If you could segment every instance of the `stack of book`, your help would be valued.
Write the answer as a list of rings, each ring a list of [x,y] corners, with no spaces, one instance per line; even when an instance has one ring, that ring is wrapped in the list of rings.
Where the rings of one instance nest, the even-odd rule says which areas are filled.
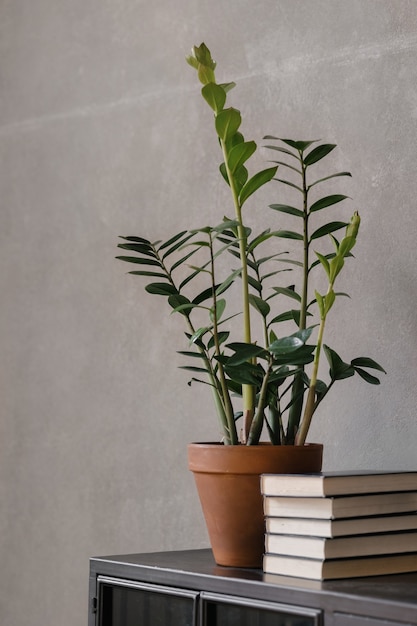
[[[318,474],[286,475],[263,474],[261,478],[261,485],[266,523],[265,548],[263,567],[265,573],[321,580],[392,574],[417,571],[417,472],[329,472]]]

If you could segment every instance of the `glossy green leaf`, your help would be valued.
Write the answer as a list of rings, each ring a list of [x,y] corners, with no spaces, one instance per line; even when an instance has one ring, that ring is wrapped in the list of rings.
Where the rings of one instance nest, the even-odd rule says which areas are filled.
[[[200,358],[200,359],[204,358],[204,356],[201,352],[183,351],[177,351],[178,354],[192,358]]]
[[[156,255],[152,247],[144,244],[132,243],[126,244],[118,244],[118,248],[126,250],[133,251],[146,256],[150,256],[156,259]]]
[[[241,273],[241,269],[238,269],[233,272],[226,280],[217,287],[216,292],[216,296],[218,296],[224,292],[232,285],[235,280]]]
[[[268,303],[263,300],[259,297],[253,294],[249,294],[249,302],[265,319],[270,312],[270,307]]]
[[[247,199],[257,190],[272,179],[274,177],[278,167],[272,167],[260,171],[247,181],[240,192],[239,197],[239,201],[242,206]]]
[[[380,384],[380,380],[375,376],[366,371],[361,368],[357,367],[354,367],[354,371],[359,374],[360,377],[367,382],[371,384],[378,385]]]
[[[319,184],[320,183],[331,179],[337,177],[346,176],[350,177],[352,176],[350,172],[341,172],[339,173],[333,174],[320,179],[310,184],[308,188],[309,189],[315,185]]]
[[[199,304],[209,299],[213,299],[213,289],[214,288],[210,287],[205,289],[192,300],[193,304]]]
[[[386,374],[386,370],[374,360],[368,357],[357,357],[351,361],[351,364],[355,367],[365,367],[375,369],[380,371]]]
[[[168,298],[168,302],[171,307],[175,310],[179,307],[183,305],[190,304],[190,300],[181,294],[177,293],[173,293],[175,294],[171,294]],[[186,314],[186,312],[183,313]]]
[[[268,358],[268,352],[263,348],[254,344],[251,344],[235,342],[226,346],[230,349],[235,353],[227,359],[227,364],[235,366],[255,358],[259,357]]]
[[[206,332],[208,332],[209,328],[207,327],[201,327],[195,331],[189,338],[190,345],[195,344],[202,346],[201,339]]]
[[[310,239],[311,241],[319,238],[346,227],[349,223],[339,221],[335,221],[324,225],[316,230],[311,236]]]
[[[292,182],[284,179],[279,178],[275,178],[276,181],[291,187],[292,188],[296,189],[298,191],[303,194],[303,189],[299,186]]]
[[[288,155],[294,158],[299,162],[299,158],[297,154],[295,154],[286,148],[285,148],[281,146],[270,145],[266,145],[265,148],[277,151]],[[270,138],[272,137],[264,137],[264,139]]]
[[[121,256],[117,256],[116,259],[131,263],[146,265],[156,266],[160,266],[160,262],[156,260],[150,258],[144,257],[146,258],[139,257]]]
[[[202,89],[202,95],[211,108],[217,113],[222,110],[226,101],[226,93],[224,89],[219,85],[213,82],[211,82],[204,85]]]
[[[323,349],[330,366],[330,376],[332,380],[341,380],[350,377],[354,375],[355,371],[351,364],[345,363],[338,354],[327,345],[323,345]]]
[[[294,207],[288,205],[280,204],[271,204],[273,205],[269,205],[271,209],[288,214],[294,215],[302,218],[304,215],[303,211]]]
[[[176,251],[180,248],[184,246],[184,244],[188,241],[193,237],[195,233],[194,232],[190,232],[184,237],[175,242],[164,254],[162,258],[164,259]],[[162,248],[161,246],[160,251]]]
[[[239,143],[231,148],[228,158],[229,167],[231,172],[233,173],[249,159],[253,155],[256,150],[256,144],[253,140],[252,141]]]
[[[125,240],[128,241],[134,242],[150,246],[152,245],[150,241],[144,238],[135,236],[120,236],[120,238]]]
[[[296,141],[289,139],[280,139],[282,142],[297,150],[302,152],[312,145],[313,143],[317,143],[318,140],[302,141]]]
[[[301,297],[297,292],[296,294],[295,290],[289,287],[288,288],[280,287],[273,287],[274,292],[278,294],[284,295],[291,298],[296,300],[297,302],[301,302]]]
[[[278,230],[280,231],[276,231],[275,235],[278,237],[290,239],[295,240],[303,240],[303,235],[294,231],[282,230]]]
[[[134,275],[149,276],[160,278],[167,278],[167,275],[163,273],[159,272],[158,272],[135,270],[136,271],[131,271],[127,273]]]
[[[329,154],[336,146],[335,144],[323,144],[318,146],[311,151],[304,159],[304,165],[309,166],[317,162]]]
[[[325,270],[328,277],[330,280],[330,267],[328,259],[323,255],[320,253],[316,251],[315,253],[317,256],[320,262]]]
[[[240,112],[236,109],[232,108],[222,110],[216,117],[215,122],[216,131],[218,135],[223,141],[227,141],[231,136],[235,134],[239,127],[241,123],[241,116]]]
[[[210,318],[213,322],[214,321],[214,317],[216,317],[216,322],[220,320],[223,314],[226,307],[226,300],[224,299],[218,299],[215,307],[213,306],[210,310]]]
[[[222,162],[219,167],[219,170],[223,178],[228,185],[230,185],[228,176],[226,166],[224,162]]]
[[[310,208],[310,212],[314,212],[330,206],[340,202],[343,200],[348,198],[348,196],[340,194],[334,194],[322,198],[314,203]]]
[[[263,370],[256,366],[250,363],[246,362],[236,366],[229,365],[225,365],[225,370],[227,374],[233,381],[238,383],[241,385],[251,385],[258,386],[261,382],[263,375]]]
[[[289,353],[282,353],[278,352],[274,353],[274,364],[277,365],[286,365],[286,364],[294,366],[298,365],[302,366],[312,362],[314,359],[314,355],[315,345],[305,345]]]
[[[198,251],[198,248],[195,248],[192,250],[186,255],[177,260],[172,266],[171,268],[171,272],[172,272],[178,267],[182,265],[192,256]]]
[[[178,293],[176,288],[169,283],[152,283],[144,287],[146,291],[151,294],[158,295],[169,296]]]
[[[203,373],[207,373],[207,370],[204,368],[197,367],[184,365],[185,366],[178,366],[180,370],[181,369],[194,372]]]
[[[230,332],[226,331],[219,331],[217,337],[218,335],[218,341],[219,345],[221,345],[226,342],[230,334]],[[206,346],[210,349],[213,349],[215,346],[215,340],[213,335]]]
[[[227,83],[220,83],[219,86],[227,93],[236,86],[236,83],[234,82],[229,82]]]

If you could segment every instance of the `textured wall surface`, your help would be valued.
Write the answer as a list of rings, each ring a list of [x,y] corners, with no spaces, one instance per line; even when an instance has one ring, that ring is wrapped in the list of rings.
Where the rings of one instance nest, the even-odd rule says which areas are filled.
[[[207,107],[201,100],[193,71],[183,61],[191,46],[206,41],[218,63],[218,79],[237,81],[232,102],[243,112],[245,136],[261,141],[264,134],[338,143],[333,166],[353,172],[342,190],[354,199],[347,209],[359,208],[362,216],[361,237],[344,279],[351,298],[338,307],[339,328],[329,328],[329,343],[353,356],[368,354],[385,365],[388,373],[380,387],[370,387],[355,378],[342,382],[317,419],[310,439],[324,441],[326,468],[416,468],[416,379],[417,375],[416,237],[417,2],[410,0],[153,0],[3,0],[0,4],[0,177],[1,199],[0,258],[0,392],[0,622],[2,626],[83,626],[87,619],[88,559],[90,555],[201,547],[207,540],[194,486],[186,465],[185,448],[187,441],[219,438],[208,391],[187,386],[187,374],[179,369],[182,321],[168,314],[115,259],[117,235],[142,234],[161,239],[180,229],[218,221],[229,209],[227,189],[216,172],[220,158]],[[280,199],[265,190],[258,198],[265,206]]]

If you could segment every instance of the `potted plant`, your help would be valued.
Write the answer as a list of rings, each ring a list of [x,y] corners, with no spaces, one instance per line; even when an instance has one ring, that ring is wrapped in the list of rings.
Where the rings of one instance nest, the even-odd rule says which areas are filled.
[[[337,193],[318,195],[317,191],[326,187],[329,180],[350,176],[348,172],[334,172],[316,179],[313,166],[333,151],[335,144],[265,137],[275,158],[274,165],[249,176],[247,165],[257,149],[255,141],[246,141],[241,131],[241,112],[233,107],[226,107],[228,94],[235,84],[216,82],[215,63],[205,43],[193,48],[187,61],[197,72],[202,86],[202,96],[211,108],[222,157],[220,172],[231,191],[231,213],[214,224],[180,231],[165,241],[155,241],[142,236],[123,237],[118,247],[135,255],[116,257],[136,266],[130,273],[150,278],[145,291],[166,298],[170,310],[182,316],[185,323],[186,349],[179,352],[190,361],[184,368],[192,372],[190,384],[202,383],[210,385],[222,433],[221,444],[197,444],[189,446],[189,462],[199,488],[208,487],[209,498],[233,510],[227,525],[232,534],[232,543],[240,543],[243,507],[249,508],[249,521],[243,523],[249,534],[241,540],[250,553],[243,556],[231,555],[225,529],[219,525],[226,518],[226,511],[212,514],[204,495],[200,495],[216,560],[219,564],[259,566],[263,548],[263,520],[259,481],[259,473],[321,471],[322,445],[305,444],[312,417],[336,381],[358,374],[369,383],[378,385],[379,379],[368,370],[385,371],[377,362],[364,356],[346,362],[324,342],[325,325],[336,299],[347,294],[335,291],[335,285],[356,242],[360,223],[359,213],[355,212],[350,220],[333,220],[315,225],[315,217],[346,200],[347,196]],[[252,232],[248,199],[267,183],[275,194],[277,182],[293,190],[297,199],[294,205],[274,202],[266,214],[272,224]],[[217,493],[211,484],[211,471],[207,466],[212,454],[219,465],[213,471],[226,482]],[[275,226],[277,213],[291,218],[299,227],[289,229]],[[250,481],[256,502],[251,503],[245,486],[235,481],[247,480],[252,461],[255,465]],[[324,354],[329,366],[329,382],[319,380],[319,366]],[[235,297],[226,298],[234,284],[241,292],[240,306],[235,310]],[[268,433],[270,445],[260,445],[262,432]],[[311,286],[315,277],[321,286],[325,278],[326,289]],[[240,504],[231,504],[232,494],[238,494]],[[293,251],[290,255],[282,245],[292,243]],[[225,256],[230,260],[230,268],[224,274]]]

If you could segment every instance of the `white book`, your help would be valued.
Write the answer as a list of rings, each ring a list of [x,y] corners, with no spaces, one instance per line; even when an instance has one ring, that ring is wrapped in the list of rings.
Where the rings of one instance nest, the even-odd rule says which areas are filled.
[[[265,534],[265,552],[270,553],[311,558],[320,560],[399,553],[417,552],[417,531],[401,533],[393,533],[347,537],[328,538],[275,534]]]
[[[393,515],[387,515],[341,519],[319,519],[303,518],[281,517],[267,517],[265,521],[267,533],[275,534],[302,535],[325,537],[333,537],[379,533],[410,530],[417,530],[417,513]]]
[[[402,492],[398,493],[390,493],[354,496],[321,497],[323,498],[264,496],[263,500],[265,516],[312,518],[330,519],[347,518],[382,515],[417,511],[417,492]]]
[[[409,554],[376,556],[347,559],[323,560],[271,554],[265,554],[263,561],[263,571],[267,574],[275,574],[317,580],[337,579],[357,577],[396,574],[417,571],[417,553]]]
[[[417,491],[417,471],[400,472],[384,471],[348,471],[346,472],[326,472],[311,474],[262,474],[261,479],[261,490],[264,495],[318,497],[366,493],[394,492],[399,491]]]

